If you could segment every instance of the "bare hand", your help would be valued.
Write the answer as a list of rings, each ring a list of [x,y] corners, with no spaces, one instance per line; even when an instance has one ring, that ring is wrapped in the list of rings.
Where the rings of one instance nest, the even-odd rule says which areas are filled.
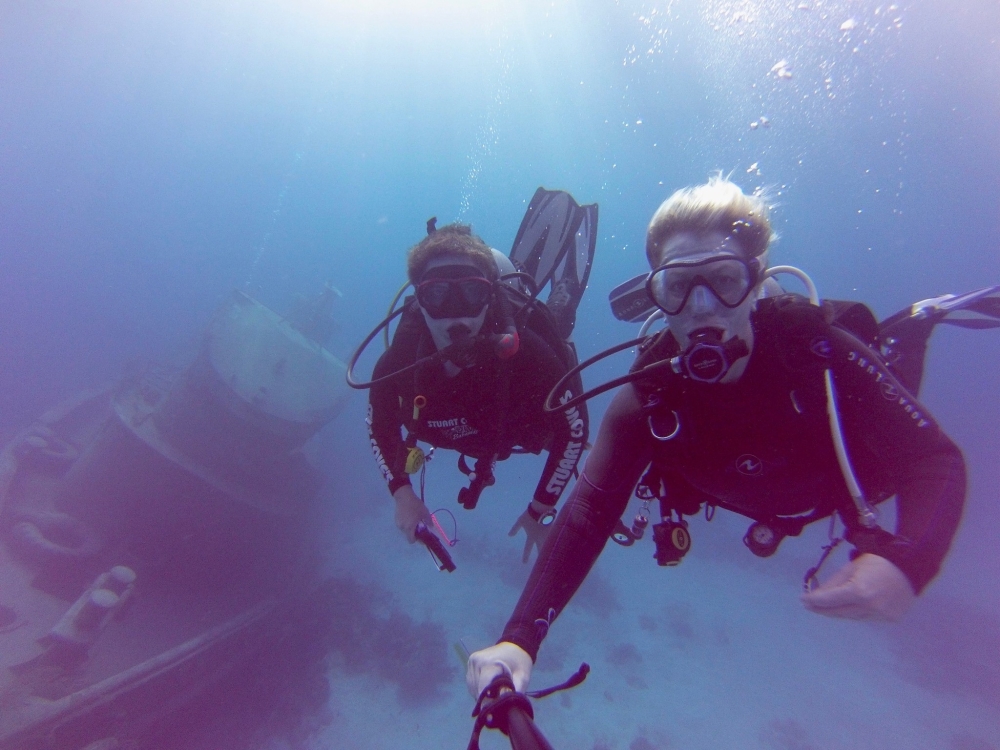
[[[915,593],[908,579],[900,569],[886,559],[866,552],[850,562],[834,574],[829,581],[802,595],[802,602],[810,611],[831,617],[865,620],[896,621],[902,617],[915,600]]]
[[[410,485],[403,485],[392,494],[396,504],[395,513],[395,523],[411,545],[416,541],[415,530],[418,523],[423,523],[430,528],[432,524],[431,514],[424,503],[415,493]]]
[[[510,675],[516,692],[523,692],[527,689],[533,665],[532,660],[528,653],[515,644],[508,642],[502,642],[491,647],[477,651],[470,655],[467,665],[467,686],[474,699],[478,700],[483,691],[489,686],[495,677],[505,673]]]
[[[524,530],[526,537],[522,558],[522,563],[528,563],[532,548],[536,548],[539,552],[551,529],[551,523],[546,525],[532,518],[529,512],[531,505],[518,517],[507,536],[515,536],[519,530]],[[543,514],[542,519],[547,518]]]

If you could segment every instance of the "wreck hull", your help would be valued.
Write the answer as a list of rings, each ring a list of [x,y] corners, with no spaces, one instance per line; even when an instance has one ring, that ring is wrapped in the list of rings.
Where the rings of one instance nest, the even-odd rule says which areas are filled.
[[[182,372],[150,369],[107,390],[88,392],[47,412],[0,451],[0,750],[97,750],[186,747],[185,730],[243,711],[267,690],[320,691],[325,627],[316,626],[315,608],[322,537],[318,503],[319,475],[300,452],[301,445],[343,405],[332,375],[341,365],[267,309],[238,292],[215,318],[195,363]],[[261,717],[257,710],[234,735],[244,736]],[[214,748],[247,746],[236,736]],[[314,383],[310,390],[287,380],[290,375]]]

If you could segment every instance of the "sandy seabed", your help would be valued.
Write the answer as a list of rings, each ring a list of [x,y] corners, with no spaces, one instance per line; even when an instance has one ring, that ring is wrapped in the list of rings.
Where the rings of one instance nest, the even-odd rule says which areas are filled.
[[[555,748],[605,750],[998,750],[1000,741],[1000,620],[971,606],[955,612],[955,602],[939,594],[940,581],[919,601],[902,625],[878,625],[826,619],[806,611],[798,601],[802,573],[815,562],[827,535],[824,523],[785,543],[774,558],[759,561],[740,543],[747,522],[722,512],[709,524],[701,517],[692,520],[693,550],[677,568],[657,568],[649,537],[628,550],[610,543],[578,595],[554,625],[541,651],[532,678],[532,689],[563,682],[585,660],[593,669],[583,686],[535,702],[536,721]],[[505,495],[502,482],[484,494],[480,507],[470,514],[455,506],[461,540],[454,550],[456,573],[438,573],[422,548],[406,546],[391,523],[390,502],[373,483],[368,534],[347,539],[336,571],[391,595],[392,605],[416,620],[439,624],[447,646],[439,650],[454,674],[423,697],[377,675],[349,668],[335,655],[330,670],[331,695],[326,725],[311,738],[310,747],[360,750],[465,748],[472,725],[470,699],[458,657],[451,646],[461,640],[473,651],[496,641],[531,567],[520,563],[521,543],[505,534],[526,500]],[[510,747],[502,734],[486,731],[483,749]],[[439,496],[453,498],[458,482],[443,476]],[[828,576],[846,557],[839,551],[822,572]]]

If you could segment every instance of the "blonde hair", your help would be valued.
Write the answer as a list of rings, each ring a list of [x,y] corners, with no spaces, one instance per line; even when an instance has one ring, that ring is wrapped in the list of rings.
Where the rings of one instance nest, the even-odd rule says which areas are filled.
[[[654,268],[661,263],[661,253],[670,238],[680,232],[703,232],[718,231],[735,239],[747,258],[759,258],[765,264],[767,250],[773,235],[765,200],[757,194],[747,195],[735,184],[719,173],[711,176],[706,184],[680,189],[663,202],[652,217],[647,231],[646,253],[650,266]]]
[[[415,285],[419,283],[429,262],[434,259],[446,255],[458,256],[483,272],[484,276],[492,282],[498,278],[498,269],[491,250],[477,235],[473,234],[471,226],[458,223],[453,223],[435,230],[408,251],[407,260],[407,269],[410,282]]]

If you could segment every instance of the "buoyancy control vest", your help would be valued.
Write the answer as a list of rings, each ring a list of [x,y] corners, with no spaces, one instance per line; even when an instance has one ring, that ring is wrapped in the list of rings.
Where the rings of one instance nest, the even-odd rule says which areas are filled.
[[[507,285],[497,284],[495,295],[503,295],[503,299],[493,299],[478,339],[485,341],[493,334],[504,331],[512,318],[521,338],[533,334],[548,346],[568,371],[577,365],[576,347],[559,335],[556,322],[550,310],[542,301],[530,298]],[[509,445],[508,416],[511,412],[509,362],[498,357],[494,365],[498,368],[497,382],[489,409],[490,441],[493,446],[488,455],[479,457],[471,468],[462,454],[458,458],[458,469],[470,479],[470,486],[460,491],[459,502],[468,509],[474,508],[483,489],[494,483],[493,466],[497,460],[506,460],[517,447],[525,452],[538,453],[544,448],[544,443],[516,446]],[[421,346],[427,346],[430,334],[418,305],[411,295],[404,302],[404,309],[390,345],[394,361],[408,363],[419,359]],[[415,406],[405,424],[408,433],[404,449],[412,455],[420,426],[421,410]],[[426,369],[418,367],[412,376],[415,398],[421,398],[422,380],[427,377]],[[489,348],[481,345],[475,357],[494,357]],[[577,375],[570,385],[578,393],[582,390],[582,379]],[[423,462],[407,461],[407,465],[419,469]]]
[[[808,299],[798,294],[787,293],[760,300],[753,315],[754,328],[765,334],[765,340],[777,342],[780,360],[788,371],[799,372],[807,368],[822,372],[823,368],[812,347],[821,346],[831,326],[842,329],[860,340],[881,363],[881,355],[878,350],[878,324],[871,310],[864,303],[825,299],[820,307],[811,304]],[[666,328],[659,333],[650,337],[642,345],[629,372],[635,372],[655,362],[671,358],[679,352],[679,347],[670,330]],[[668,368],[661,368],[650,376],[636,380],[634,384],[641,397],[655,392],[661,393],[684,382],[684,378]]]
[[[817,430],[826,429],[827,415],[824,382],[831,326],[848,332],[868,348],[873,358],[882,361],[878,349],[878,324],[872,312],[862,303],[833,300],[824,301],[819,308],[800,295],[784,294],[760,300],[754,314],[755,354],[776,360],[781,366],[780,376],[789,387],[793,402],[803,419],[816,420]],[[824,501],[806,515],[787,517],[751,512],[708,496],[688,484],[683,478],[654,460],[641,481],[637,493],[641,497],[657,497],[661,504],[661,515],[668,518],[675,511],[679,516],[696,514],[702,506],[718,506],[745,516],[761,524],[767,524],[778,533],[775,544],[767,549],[755,548],[751,530],[744,540],[755,554],[771,555],[782,537],[799,535],[805,526],[841,510],[842,517],[850,524],[855,515],[848,503],[841,508]],[[647,421],[654,438],[666,442],[676,436],[681,428],[678,413],[669,407],[683,402],[692,382],[668,368],[658,368],[650,374],[634,381],[633,385],[647,414]],[[679,352],[679,346],[668,328],[641,344],[630,372],[636,372],[659,361],[668,360]],[[884,498],[883,493],[874,492],[876,503]]]

